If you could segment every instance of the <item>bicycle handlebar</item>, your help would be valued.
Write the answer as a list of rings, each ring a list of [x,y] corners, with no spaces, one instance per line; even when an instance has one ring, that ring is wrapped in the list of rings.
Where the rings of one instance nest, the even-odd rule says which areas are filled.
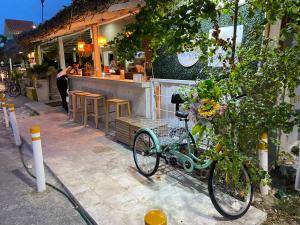
[[[239,95],[232,98],[236,100],[243,98],[247,96],[247,94],[241,94],[243,95]]]

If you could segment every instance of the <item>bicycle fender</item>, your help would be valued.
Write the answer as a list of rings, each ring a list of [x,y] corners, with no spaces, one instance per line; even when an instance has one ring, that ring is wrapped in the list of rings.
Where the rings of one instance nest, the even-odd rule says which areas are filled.
[[[134,140],[135,140],[138,135],[143,132],[148,132],[149,134],[153,139],[155,145],[158,150],[159,153],[161,153],[161,149],[159,141],[155,133],[149,128],[141,128],[135,133]]]

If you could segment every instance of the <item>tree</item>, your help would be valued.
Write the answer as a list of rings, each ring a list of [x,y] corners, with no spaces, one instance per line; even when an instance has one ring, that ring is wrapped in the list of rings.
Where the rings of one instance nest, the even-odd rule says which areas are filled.
[[[7,37],[3,36],[5,35],[0,35],[0,47],[3,47],[7,40]]]

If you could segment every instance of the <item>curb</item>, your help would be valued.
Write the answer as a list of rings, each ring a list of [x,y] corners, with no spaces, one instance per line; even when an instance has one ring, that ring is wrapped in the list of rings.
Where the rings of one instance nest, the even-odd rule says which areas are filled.
[[[98,225],[97,223],[83,207],[71,192],[67,187],[67,186],[63,184],[63,183],[59,178],[47,164],[44,160],[44,164],[45,166],[53,177],[57,180],[64,190],[77,205],[82,208],[85,213],[90,221],[91,221],[93,225]],[[25,138],[21,136],[23,142],[32,154],[32,150],[31,146]]]

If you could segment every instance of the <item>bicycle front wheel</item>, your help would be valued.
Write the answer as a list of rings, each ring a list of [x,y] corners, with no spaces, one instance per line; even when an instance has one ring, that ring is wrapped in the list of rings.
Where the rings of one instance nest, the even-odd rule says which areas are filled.
[[[133,155],[135,163],[136,166],[139,172],[140,173],[144,176],[148,177],[154,175],[157,170],[159,165],[160,155],[157,148],[153,138],[151,134],[147,131],[142,131],[135,136],[133,147]]]
[[[208,184],[209,194],[212,202],[214,206],[219,213],[225,217],[229,219],[237,219],[244,215],[248,210],[250,206],[253,196],[253,187],[251,179],[246,167],[242,165],[235,167],[239,171],[230,171],[226,170],[222,164],[222,160],[220,161],[214,161],[210,168]],[[235,174],[235,177],[232,175]]]

